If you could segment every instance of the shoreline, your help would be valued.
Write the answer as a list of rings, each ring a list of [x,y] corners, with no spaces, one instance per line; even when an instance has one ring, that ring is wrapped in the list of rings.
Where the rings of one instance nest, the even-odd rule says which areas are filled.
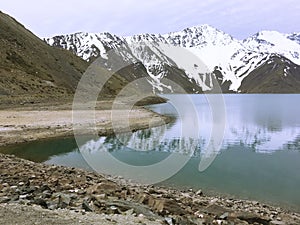
[[[179,190],[167,187],[149,186],[130,182],[121,178],[94,173],[80,169],[36,163],[9,155],[0,154],[0,168],[1,172],[0,179],[0,215],[5,210],[19,210],[17,204],[28,210],[33,214],[37,211],[44,210],[45,218],[53,213],[65,216],[71,212],[75,215],[69,218],[79,218],[83,215],[88,215],[90,219],[101,217],[101,218],[119,216],[120,221],[125,218],[135,221],[139,220],[136,224],[140,222],[148,224],[253,224],[300,224],[300,214],[295,212],[254,201],[207,195],[200,190]],[[0,217],[1,224],[10,224],[5,222],[10,218]],[[119,221],[112,224],[122,224]]]
[[[54,107],[50,108],[46,107],[41,109],[31,108],[26,108],[6,109],[0,110],[0,147],[9,146],[29,142],[46,139],[62,137],[73,137],[73,131],[72,110],[67,107]],[[158,114],[142,107],[135,107],[130,111],[130,115],[123,114],[121,108],[118,117],[114,123],[122,124],[122,121],[129,120],[131,130],[146,129],[150,127],[159,126],[171,122],[172,118]],[[96,117],[95,121],[97,132],[99,136],[106,136],[114,133],[114,128],[111,120],[112,110],[104,108],[104,109],[95,110]],[[80,121],[77,121],[76,125],[83,126],[90,123],[89,119],[84,119],[86,114],[92,112],[88,110],[82,110],[78,113],[82,115]],[[120,131],[127,131],[126,127],[123,126],[116,128]]]
[[[118,215],[117,223],[107,223],[112,224],[124,223],[129,218],[137,224],[141,222],[147,224],[205,224],[251,224],[255,223],[262,224],[300,224],[300,214],[295,212],[288,208],[273,206],[256,201],[239,199],[234,197],[215,193],[204,194],[201,190],[196,191],[185,188],[149,186],[127,181],[121,178],[99,174],[79,169],[35,163],[12,156],[0,154],[0,216],[5,210],[18,211],[24,211],[24,206],[29,212],[29,216],[34,215],[41,210],[47,210],[42,213],[50,214],[54,212],[61,216],[71,213],[75,213],[72,217],[79,217],[90,212],[89,217],[99,219],[99,215],[107,220],[115,220],[110,218]],[[10,108],[0,110],[0,148],[28,142],[53,138],[71,137],[73,134],[72,111],[69,104],[57,106]],[[172,118],[161,115],[141,107],[135,107],[130,114],[130,126],[131,130],[148,128],[149,124],[156,126],[171,122]],[[96,110],[97,130],[99,135],[108,135],[113,133],[111,118],[110,102],[109,101]],[[121,121],[126,119],[126,115],[117,119]],[[87,111],[82,111],[83,118]],[[83,124],[89,121],[81,120]]]

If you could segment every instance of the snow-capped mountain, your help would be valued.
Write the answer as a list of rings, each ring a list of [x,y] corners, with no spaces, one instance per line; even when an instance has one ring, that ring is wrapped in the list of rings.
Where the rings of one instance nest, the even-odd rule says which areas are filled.
[[[269,65],[275,66],[274,57],[279,57],[284,67],[281,75],[287,80],[289,76],[296,76],[298,83],[298,74],[300,62],[300,33],[284,34],[274,31],[262,31],[244,40],[238,40],[227,34],[208,25],[202,25],[188,28],[178,32],[174,32],[166,34],[143,34],[126,37],[120,37],[107,33],[78,33],[53,37],[44,40],[50,45],[70,50],[85,60],[91,61],[98,57],[107,59],[107,53],[110,49],[114,49],[126,62],[136,63],[140,61],[145,68],[149,77],[149,82],[153,87],[154,91],[174,91],[172,87],[164,82],[164,78],[170,79],[180,84],[184,82],[186,87],[188,85],[191,92],[208,91],[214,88],[213,78],[217,78],[219,82],[225,91],[243,91],[241,88],[242,83],[248,75],[257,71],[262,71],[262,66]],[[297,69],[293,68],[293,75],[289,72],[291,68],[290,63]],[[169,48],[175,46],[176,51]],[[195,56],[190,58],[188,54]]]
[[[259,50],[259,51],[268,53],[272,53],[281,55],[289,59],[293,62],[299,65],[300,65],[300,59],[299,55],[300,51],[300,35],[297,36],[296,34],[290,35],[282,34],[278,32],[274,31],[262,31],[249,38],[244,41],[244,45],[245,44],[255,51]]]
[[[298,43],[299,45],[300,43],[300,33],[294,33],[289,35],[288,34],[287,38]]]

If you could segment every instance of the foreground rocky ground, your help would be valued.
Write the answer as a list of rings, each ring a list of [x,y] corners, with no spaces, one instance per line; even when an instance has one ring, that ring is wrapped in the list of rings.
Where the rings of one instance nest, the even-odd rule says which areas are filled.
[[[257,202],[205,196],[201,191],[185,191],[173,190],[157,187],[131,184],[121,179],[115,179],[94,173],[85,171],[79,169],[45,165],[35,163],[7,155],[0,155],[0,224],[140,224],[262,224],[300,224],[300,214],[288,212],[282,209],[261,204]]]
[[[91,212],[87,212],[82,214],[77,213],[71,210],[65,209],[59,209],[50,211],[39,206],[35,205],[30,206],[13,203],[11,204],[0,204],[0,220],[1,224],[7,224],[34,225],[46,225],[50,224],[61,225],[89,225],[93,224],[98,225],[106,224],[110,225],[115,224],[128,224],[126,225],[143,224],[151,225],[162,224],[158,221],[151,221],[141,216],[140,217],[130,214],[126,215],[118,214],[96,214]]]

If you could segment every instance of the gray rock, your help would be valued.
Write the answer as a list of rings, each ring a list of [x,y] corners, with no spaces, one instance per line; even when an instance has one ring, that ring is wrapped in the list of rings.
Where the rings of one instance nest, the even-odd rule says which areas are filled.
[[[134,210],[132,209],[131,209],[127,211],[123,214],[126,215],[133,215],[134,214]]]
[[[33,186],[27,186],[23,188],[22,191],[29,194],[35,192],[37,189],[37,187]]]
[[[29,196],[26,194],[25,195],[21,195],[20,194],[19,199],[23,200],[21,199],[25,199]]]
[[[226,208],[225,208],[222,206],[215,204],[210,204],[212,205],[208,205],[206,208],[202,209],[204,210],[204,212],[215,215],[219,217],[225,214],[226,213],[230,212],[230,210]]]
[[[119,209],[115,206],[110,206],[109,210],[107,211],[111,214],[120,214],[121,213]]]
[[[38,199],[34,199],[33,203],[37,205],[39,205],[44,208],[47,209],[48,207],[48,206],[45,200],[40,198],[36,198]]]
[[[48,203],[48,208],[49,210],[53,210],[57,209],[57,204],[55,202],[51,201],[49,202]]]
[[[5,187],[9,187],[9,184],[7,183],[3,183],[2,186]]]
[[[10,198],[6,196],[0,198],[0,202],[1,204],[3,203],[7,203],[12,200],[10,199],[12,198]]]
[[[62,194],[60,194],[59,197],[58,208],[63,208],[61,209],[65,208],[70,205],[71,199],[68,195]]]
[[[52,194],[50,191],[44,191],[42,194],[42,198],[51,198]]]
[[[174,223],[173,224],[173,219],[169,217],[167,217],[166,216],[165,221],[168,225],[173,225]]]
[[[269,222],[271,223],[269,224],[274,225],[285,225],[286,223],[282,221],[274,220]]]
[[[11,197],[11,201],[18,201],[19,199],[19,195],[15,195]]]
[[[182,208],[176,201],[172,199],[156,198],[150,198],[148,204],[150,208],[162,215],[166,215],[170,214],[177,215],[185,215],[186,213],[185,209]]]
[[[1,192],[4,193],[6,193],[10,191],[10,188],[9,187],[6,187],[2,188]]]
[[[229,214],[227,211],[226,213],[225,213],[219,217],[221,220],[224,220],[228,218]]]
[[[93,212],[94,211],[87,201],[83,201],[82,206],[83,209],[87,212]]]
[[[150,208],[142,204],[123,200],[115,200],[108,202],[104,202],[106,208],[113,206],[117,207],[120,212],[121,210],[121,213],[125,213],[128,211],[134,210],[132,211],[137,215],[143,214],[143,215],[149,219],[155,220],[158,219],[162,219],[162,218],[152,212]]]
[[[141,193],[135,196],[135,200],[139,203],[144,203],[148,202],[149,198],[149,195],[145,193]]]
[[[196,194],[196,195],[201,196],[203,196],[203,193],[201,189],[197,191]]]
[[[270,219],[266,218],[263,217],[255,214],[244,212],[240,212],[239,214],[238,212],[237,218],[241,220],[245,221],[251,224],[256,223],[257,223],[265,225],[269,224]]]

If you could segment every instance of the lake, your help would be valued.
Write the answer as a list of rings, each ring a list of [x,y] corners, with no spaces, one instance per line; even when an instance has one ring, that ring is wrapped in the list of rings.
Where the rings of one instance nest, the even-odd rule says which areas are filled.
[[[227,94],[219,97],[224,101],[224,112],[215,105],[204,95],[166,95],[174,104],[166,103],[147,107],[161,114],[173,116],[175,121],[165,126],[153,128],[128,134],[106,137],[86,141],[79,149],[74,138],[65,138],[43,141],[39,141],[1,149],[2,153],[11,154],[37,162],[83,168],[89,170],[95,169],[101,172],[111,173],[138,181],[146,176],[166,175],[174,175],[160,182],[159,185],[181,188],[201,189],[207,193],[225,195],[247,199],[251,199],[300,210],[300,105],[300,95],[288,94],[257,94],[245,95]],[[120,169],[101,171],[102,166],[96,167],[108,154],[124,164],[129,165],[128,170]],[[158,165],[170,158],[174,159],[161,167],[153,174],[151,165]],[[199,172],[199,163],[205,161],[207,156],[206,165],[203,170]],[[209,149],[210,143],[215,143],[214,152]],[[142,168],[148,169],[149,174],[144,173]],[[213,111],[217,111],[223,115],[217,115]],[[222,137],[219,148],[217,142]],[[215,124],[218,129],[214,130]]]

